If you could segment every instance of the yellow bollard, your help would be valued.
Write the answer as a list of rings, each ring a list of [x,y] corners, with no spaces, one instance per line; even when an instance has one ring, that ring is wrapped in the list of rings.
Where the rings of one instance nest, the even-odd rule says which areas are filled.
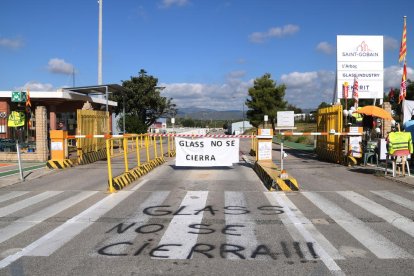
[[[112,193],[116,192],[116,190],[113,186],[112,170],[111,163],[111,150],[110,152],[111,147],[111,145],[110,147],[112,141],[110,140],[106,140],[107,161],[108,173],[108,186],[109,184],[108,190],[111,194]]]
[[[157,149],[156,136],[154,135],[153,143],[154,145],[154,161],[157,157]]]
[[[162,136],[160,136],[160,157],[163,157],[163,149]]]
[[[146,151],[147,163],[151,162],[150,161],[149,150],[149,137],[147,133],[145,141],[146,145]]]
[[[167,148],[168,156],[172,155],[171,154],[170,147],[170,137],[171,136],[167,135]]]
[[[83,152],[82,147],[82,143],[80,138],[77,138],[76,141],[77,151],[77,155],[78,161],[82,160]]]
[[[137,157],[137,164],[139,168],[141,164],[140,161],[140,155],[139,140],[139,136],[137,136],[136,139]]]
[[[125,168],[125,172],[128,172],[129,168],[128,167],[128,138],[126,137],[125,136],[123,141],[124,149],[124,160]]]

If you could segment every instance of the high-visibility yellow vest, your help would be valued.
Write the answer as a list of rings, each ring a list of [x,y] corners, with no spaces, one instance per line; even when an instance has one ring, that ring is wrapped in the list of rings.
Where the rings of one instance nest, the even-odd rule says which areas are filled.
[[[394,154],[395,151],[400,150],[409,150],[410,153],[413,153],[413,146],[411,134],[410,132],[391,132],[388,137],[388,143],[389,141],[388,148],[389,154]]]
[[[363,119],[363,118],[362,114],[356,113],[352,113],[352,115],[355,119],[357,123],[362,123]],[[357,110],[359,110],[363,107],[358,107]]]
[[[12,111],[8,118],[8,127],[17,127],[24,126],[25,122],[25,115],[23,112],[13,111]]]

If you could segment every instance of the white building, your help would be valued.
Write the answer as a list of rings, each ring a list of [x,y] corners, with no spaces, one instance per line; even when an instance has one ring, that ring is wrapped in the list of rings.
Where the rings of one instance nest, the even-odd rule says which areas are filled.
[[[246,130],[251,128],[253,127],[250,123],[249,121],[239,121],[241,122],[237,122],[233,123],[229,126],[228,133],[232,135],[236,135],[243,134]]]

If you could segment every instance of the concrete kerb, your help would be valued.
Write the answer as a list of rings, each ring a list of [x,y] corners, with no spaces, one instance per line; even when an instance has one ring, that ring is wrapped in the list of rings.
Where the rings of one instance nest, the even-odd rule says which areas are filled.
[[[263,182],[266,188],[270,191],[299,191],[299,186],[295,178],[287,175],[286,172],[281,172],[275,164],[271,161],[256,161],[253,168]]]

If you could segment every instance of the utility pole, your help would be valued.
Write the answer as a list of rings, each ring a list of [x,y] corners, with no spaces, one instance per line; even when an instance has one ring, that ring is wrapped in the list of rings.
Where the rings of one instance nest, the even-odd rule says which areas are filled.
[[[102,85],[102,10],[103,0],[98,0],[99,6],[99,10],[98,37],[98,85]]]

